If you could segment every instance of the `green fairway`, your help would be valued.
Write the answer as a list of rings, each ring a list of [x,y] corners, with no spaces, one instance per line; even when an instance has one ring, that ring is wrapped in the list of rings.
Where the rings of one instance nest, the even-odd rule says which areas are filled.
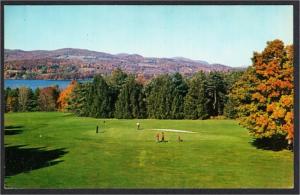
[[[11,113],[5,114],[5,136],[6,154],[10,156],[10,163],[5,165],[9,175],[5,177],[5,187],[10,188],[293,188],[293,152],[285,150],[277,152],[259,149],[251,145],[252,140],[247,130],[239,126],[236,121],[230,120],[129,120],[104,119],[88,118],[84,117],[80,118],[68,113],[48,112],[36,112],[32,113]],[[167,143],[156,143],[156,134],[162,132],[153,129],[170,129],[192,131],[197,133],[174,132],[170,131],[164,132]],[[141,125],[141,130],[137,130],[136,125],[138,121]],[[176,141],[179,134],[183,142]],[[96,134],[97,124],[100,132]]]

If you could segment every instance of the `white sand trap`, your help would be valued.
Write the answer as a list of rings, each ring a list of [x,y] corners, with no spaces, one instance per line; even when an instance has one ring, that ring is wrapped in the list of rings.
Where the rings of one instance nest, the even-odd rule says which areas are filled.
[[[195,133],[197,132],[183,130],[169,129],[153,129],[151,130],[164,131],[176,132],[185,133]]]

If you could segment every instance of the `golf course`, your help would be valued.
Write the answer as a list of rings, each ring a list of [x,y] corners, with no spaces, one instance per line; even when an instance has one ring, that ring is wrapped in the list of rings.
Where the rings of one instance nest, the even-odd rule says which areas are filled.
[[[153,119],[100,119],[85,117],[77,117],[71,113],[51,112],[21,112],[17,113],[5,113],[5,135],[4,139],[6,160],[5,169],[5,188],[12,188],[132,188],[293,188],[293,152],[286,150],[275,151],[262,149],[252,144],[253,140],[246,129],[242,127],[234,120],[161,120]],[[156,135],[164,132],[165,142],[157,142]],[[178,142],[178,135],[183,140]],[[138,130],[136,123],[141,124]],[[95,132],[98,125],[98,133]]]

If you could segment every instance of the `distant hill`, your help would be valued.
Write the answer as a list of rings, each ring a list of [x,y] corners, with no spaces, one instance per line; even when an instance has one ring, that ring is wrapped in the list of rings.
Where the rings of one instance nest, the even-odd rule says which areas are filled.
[[[196,72],[201,70],[206,72],[213,71],[229,71],[236,70],[236,68],[220,64],[210,64],[205,61],[187,59],[182,57],[166,58],[144,57],[137,54],[129,54],[123,53],[114,55],[107,53],[87,50],[85,49],[65,48],[51,51],[43,50],[27,51],[19,50],[13,50],[5,49],[4,54],[4,75],[5,79],[77,79],[81,79],[90,78],[99,73],[104,74],[109,74],[116,68],[120,68],[128,73],[141,74],[148,78],[165,73],[172,73],[179,72],[184,75],[191,75]]]

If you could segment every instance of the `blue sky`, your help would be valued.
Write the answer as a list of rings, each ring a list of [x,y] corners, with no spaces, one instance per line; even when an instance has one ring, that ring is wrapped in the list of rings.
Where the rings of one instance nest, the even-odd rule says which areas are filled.
[[[265,46],[267,41],[279,38],[287,44],[292,44],[293,38],[293,6],[253,6],[192,6],[188,5],[162,6],[155,5],[143,6],[116,5],[48,6],[33,6],[5,5],[4,16],[4,41],[6,49],[39,50],[50,50],[62,48],[79,48],[105,52],[114,54],[121,53],[134,53],[149,57],[176,57],[180,56],[198,60],[205,60],[211,63],[220,63],[232,66],[250,66],[253,51],[261,51]]]

